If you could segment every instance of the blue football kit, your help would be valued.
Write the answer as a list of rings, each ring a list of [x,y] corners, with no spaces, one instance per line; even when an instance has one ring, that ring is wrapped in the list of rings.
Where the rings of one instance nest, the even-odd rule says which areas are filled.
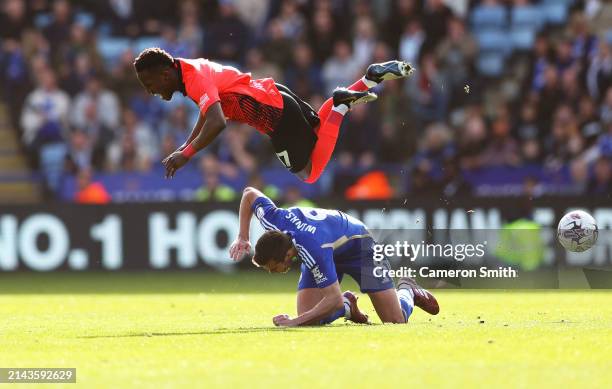
[[[374,247],[375,242],[367,228],[361,221],[340,211],[304,207],[278,208],[269,198],[261,196],[257,198],[252,205],[252,210],[264,229],[282,231],[290,236],[301,260],[301,273],[298,290],[309,288],[323,288],[342,280],[344,274],[349,274],[359,284],[362,293],[366,293],[389,289],[394,287],[393,281],[387,277],[375,277],[372,272],[375,266],[388,266],[386,261],[374,263]]]

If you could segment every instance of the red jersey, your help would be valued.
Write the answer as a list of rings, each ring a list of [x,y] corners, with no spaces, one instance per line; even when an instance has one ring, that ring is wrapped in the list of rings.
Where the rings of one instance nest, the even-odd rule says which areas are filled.
[[[283,100],[272,78],[268,78],[252,80],[249,73],[243,73],[231,66],[225,66],[202,58],[194,59],[177,58],[176,62],[184,88],[181,92],[192,99],[199,107],[202,114],[206,114],[207,110],[213,103],[220,101],[223,112],[228,119],[245,123],[268,135],[274,131],[274,127],[282,115]]]

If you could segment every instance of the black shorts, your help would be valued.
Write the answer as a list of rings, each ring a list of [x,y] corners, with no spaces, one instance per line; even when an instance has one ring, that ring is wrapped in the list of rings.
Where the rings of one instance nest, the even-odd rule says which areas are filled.
[[[270,136],[276,154],[279,159],[284,165],[288,169],[293,173],[297,173],[305,169],[309,162],[311,157],[312,151],[317,141],[317,136],[314,129],[319,126],[320,121],[316,112],[311,106],[304,102],[286,87],[280,84],[276,84],[283,98],[283,112],[278,122]]]

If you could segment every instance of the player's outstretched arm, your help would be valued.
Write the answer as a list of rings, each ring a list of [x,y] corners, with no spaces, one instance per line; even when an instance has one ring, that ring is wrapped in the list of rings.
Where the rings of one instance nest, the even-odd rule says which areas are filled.
[[[260,197],[266,197],[263,193],[252,187],[246,187],[243,191],[239,209],[239,231],[237,237],[230,247],[230,256],[233,260],[237,261],[243,258],[251,249],[250,240],[250,224],[253,214],[252,207],[255,200]]]
[[[204,114],[200,111],[199,114],[198,119],[193,128],[187,140],[178,148],[178,152],[183,150],[199,135],[203,128],[205,122],[205,118]]]
[[[162,162],[166,169],[166,178],[172,178],[178,169],[185,165],[193,155],[210,144],[221,132],[226,126],[226,120],[220,103],[216,102],[209,107],[206,113],[203,128],[195,137],[192,142],[187,145],[182,151],[176,151],[168,157]]]
[[[273,323],[277,326],[292,326],[315,325],[319,324],[324,319],[334,312],[344,307],[344,304],[340,285],[337,280],[336,282],[326,287],[319,289],[322,293],[323,297],[312,309],[292,319],[287,314],[278,315],[273,318]]]

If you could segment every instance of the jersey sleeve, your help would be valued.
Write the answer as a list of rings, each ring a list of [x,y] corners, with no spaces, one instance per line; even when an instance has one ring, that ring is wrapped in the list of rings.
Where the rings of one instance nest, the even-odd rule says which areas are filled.
[[[303,263],[310,273],[318,288],[324,288],[334,283],[338,280],[333,255],[332,247],[322,248],[316,240],[306,236],[302,237],[299,235],[294,238],[294,244]]]
[[[273,201],[264,196],[259,197],[253,202],[252,207],[253,212],[256,217],[265,230],[282,230],[282,221],[287,213],[285,209],[276,207]]]
[[[187,93],[198,105],[201,113],[205,115],[210,106],[216,102],[220,101],[219,92],[217,87],[215,84],[213,74],[214,70],[209,66],[204,66],[200,69],[192,73],[191,76],[185,85]]]

